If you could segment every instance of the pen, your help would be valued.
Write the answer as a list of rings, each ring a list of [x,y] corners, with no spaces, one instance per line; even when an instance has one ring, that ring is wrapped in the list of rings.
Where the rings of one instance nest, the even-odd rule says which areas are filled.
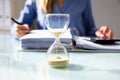
[[[16,23],[20,25],[22,25],[22,23],[20,23],[13,18],[11,16],[11,20]]]

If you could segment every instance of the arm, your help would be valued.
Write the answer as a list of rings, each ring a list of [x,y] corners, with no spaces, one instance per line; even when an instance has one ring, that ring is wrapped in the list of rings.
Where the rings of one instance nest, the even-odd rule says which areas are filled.
[[[23,36],[28,33],[29,33],[30,29],[30,27],[32,23],[36,16],[36,12],[35,8],[36,8],[35,0],[27,0],[25,4],[24,8],[21,12],[18,20],[19,23],[24,24],[22,25],[14,24],[12,28],[11,29],[11,34],[14,39],[19,40],[19,38]]]
[[[91,5],[90,0],[86,0],[88,1],[86,7],[85,11],[84,12],[84,23],[86,31],[87,36],[95,36],[103,38],[112,39],[113,38],[113,34],[112,29],[106,26],[101,26],[98,30],[95,26],[94,21],[92,15]]]
[[[92,13],[90,0],[85,0],[87,1],[85,10],[84,11],[83,15],[84,23],[86,34],[88,36],[95,36],[95,33],[97,29],[96,29],[93,18]]]
[[[27,25],[31,26],[33,21],[36,17],[36,5],[35,0],[27,0],[23,9],[20,14],[20,15],[18,19],[19,22],[23,24],[29,24]]]

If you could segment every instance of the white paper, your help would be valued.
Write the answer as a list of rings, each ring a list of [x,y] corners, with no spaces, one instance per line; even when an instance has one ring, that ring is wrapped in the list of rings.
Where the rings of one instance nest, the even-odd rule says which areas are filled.
[[[47,43],[52,42],[53,43],[55,39],[53,35],[47,30],[32,30],[30,33],[24,36],[20,39],[22,42],[40,42],[44,43],[42,42],[46,43],[49,42]],[[62,34],[60,38],[61,42],[66,43],[71,43],[72,37],[72,36],[69,29],[63,34]]]
[[[89,40],[91,39],[87,37],[76,37],[75,41],[76,39],[76,46],[79,47],[88,49],[99,50],[120,50],[120,43],[118,44],[113,44],[109,45],[111,44],[107,45],[104,45],[95,43]]]
[[[55,39],[53,35],[47,30],[32,30],[30,33],[24,36],[20,39],[21,47],[24,49],[30,48],[29,49],[31,48],[32,49],[36,48],[35,49],[49,48],[51,46]],[[67,48],[72,48],[72,36],[69,29],[62,35],[61,34],[60,41],[65,45],[66,45]]]

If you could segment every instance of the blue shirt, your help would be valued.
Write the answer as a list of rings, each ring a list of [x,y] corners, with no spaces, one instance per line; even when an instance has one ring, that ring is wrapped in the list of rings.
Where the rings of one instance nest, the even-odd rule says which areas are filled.
[[[90,0],[64,0],[64,2],[62,8],[63,9],[59,9],[57,4],[55,3],[53,6],[53,13],[65,13],[70,14],[70,22],[69,26],[72,30],[73,28],[73,30],[72,34],[75,35],[74,29],[75,30],[77,30],[78,31],[80,36],[95,36],[95,31],[98,29],[96,29],[92,15],[91,9],[91,5]],[[29,24],[31,26],[32,23],[34,19],[37,19],[37,25],[38,29],[46,29],[45,21],[45,17],[46,13],[43,12],[39,9],[41,8],[38,8],[36,1],[37,0],[27,0],[25,4],[25,6],[23,10],[21,11],[20,16],[18,20],[20,23],[25,24]]]

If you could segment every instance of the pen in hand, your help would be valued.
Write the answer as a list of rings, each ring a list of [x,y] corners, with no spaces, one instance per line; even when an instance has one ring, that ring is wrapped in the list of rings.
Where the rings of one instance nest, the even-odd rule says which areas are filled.
[[[17,21],[13,18],[11,16],[11,20],[16,23],[20,25],[23,25]]]
[[[20,38],[21,37],[31,32],[30,31],[29,25],[25,24],[23,24],[19,22],[13,18],[11,16],[11,20],[17,24],[19,25],[15,25],[14,29],[15,33],[16,36]]]

